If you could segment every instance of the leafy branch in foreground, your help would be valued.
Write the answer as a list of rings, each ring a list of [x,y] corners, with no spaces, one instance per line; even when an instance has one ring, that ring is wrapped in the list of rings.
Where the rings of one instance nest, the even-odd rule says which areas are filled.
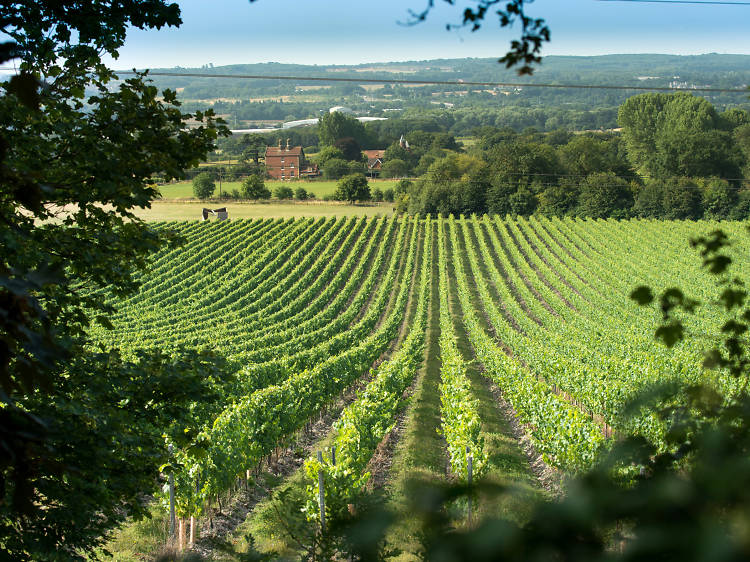
[[[116,349],[93,350],[87,333],[94,322],[108,327],[113,308],[107,297],[130,294],[138,287],[134,271],[148,266],[150,253],[173,239],[166,230],[155,230],[136,218],[134,209],[148,207],[157,194],[154,178],[176,179],[213,149],[215,139],[226,130],[210,111],[182,114],[175,92],[157,90],[143,73],[113,86],[115,74],[102,63],[101,54],[116,56],[129,25],[142,29],[180,25],[178,6],[161,0],[80,3],[75,1],[25,0],[0,5],[0,29],[10,40],[0,45],[0,64],[17,60],[20,74],[0,83],[0,372],[0,554],[17,560],[76,559],[103,541],[102,536],[129,515],[142,516],[145,497],[158,485],[158,468],[166,459],[163,434],[182,419],[173,408],[196,408],[201,396],[211,399],[220,388],[209,385],[213,368],[222,361],[191,352],[135,354],[135,359],[123,359]],[[185,386],[175,385],[175,376],[186,374]]]
[[[446,24],[447,30],[469,26],[472,32],[481,28],[487,15],[496,5],[505,3],[505,7],[495,10],[499,23],[501,27],[511,27],[520,20],[522,31],[520,39],[511,41],[511,49],[498,62],[503,63],[506,67],[510,68],[522,63],[518,70],[519,75],[529,75],[533,73],[533,65],[541,63],[542,43],[550,41],[550,30],[544,19],[528,17],[524,8],[534,0],[475,0],[477,6],[465,8],[463,12],[463,20],[461,24]],[[423,11],[407,10],[411,19],[407,24],[412,25],[425,21],[435,5],[435,0],[429,0],[427,5]],[[442,0],[451,5],[455,5],[456,0]]]

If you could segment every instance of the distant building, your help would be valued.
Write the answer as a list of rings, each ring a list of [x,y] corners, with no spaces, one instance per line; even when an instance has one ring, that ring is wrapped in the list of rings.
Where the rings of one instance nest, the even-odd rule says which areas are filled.
[[[329,108],[329,113],[333,113],[338,112],[345,114],[349,114],[350,115],[354,113],[350,108],[343,106],[337,106]]]
[[[309,164],[306,160],[302,146],[290,147],[290,139],[287,139],[286,146],[282,146],[282,142],[280,139],[277,147],[269,147],[266,149],[265,162],[266,171],[272,178],[282,180],[293,180],[301,178],[319,176],[319,171],[317,165]]]
[[[367,158],[368,174],[371,177],[377,177],[381,171],[384,158],[385,150],[364,150],[363,152]]]

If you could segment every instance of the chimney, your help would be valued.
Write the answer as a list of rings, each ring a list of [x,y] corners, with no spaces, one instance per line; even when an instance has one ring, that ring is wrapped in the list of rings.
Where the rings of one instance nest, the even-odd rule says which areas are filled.
[[[287,151],[291,149],[290,144],[291,139],[289,138],[287,138],[286,149]]]

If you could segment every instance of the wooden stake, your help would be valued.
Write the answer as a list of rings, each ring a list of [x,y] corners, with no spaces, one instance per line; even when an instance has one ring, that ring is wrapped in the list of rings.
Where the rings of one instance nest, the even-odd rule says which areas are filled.
[[[325,533],[326,530],[325,525],[325,507],[324,484],[324,476],[323,471],[321,468],[318,473],[319,500],[320,518],[321,533]],[[322,452],[318,450],[317,457],[318,462],[322,465],[323,461]]]
[[[196,526],[197,528],[197,521],[195,517],[191,515],[190,520],[190,536],[189,543],[190,545],[194,545],[196,537],[197,531]]]
[[[179,521],[178,545],[178,551],[183,553],[185,546],[185,520],[182,518],[180,518]]]

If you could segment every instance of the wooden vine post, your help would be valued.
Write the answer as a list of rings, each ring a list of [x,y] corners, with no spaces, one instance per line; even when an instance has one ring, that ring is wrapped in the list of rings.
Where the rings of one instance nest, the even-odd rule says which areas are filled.
[[[322,468],[323,459],[321,450],[317,452],[317,461],[321,464],[321,468],[318,472],[318,483],[320,519],[320,523],[321,533],[326,533],[325,522],[325,506],[324,483],[324,476]]]
[[[473,460],[473,456],[471,454],[470,446],[466,445],[467,461],[467,483],[470,489],[472,485]],[[472,523],[472,492],[473,491],[469,490],[468,503],[468,523],[470,527]]]
[[[170,470],[169,479],[169,538],[170,542],[174,543],[176,530],[175,501],[175,489],[174,474],[173,470]],[[169,443],[168,449],[170,460],[173,452],[173,445]]]

